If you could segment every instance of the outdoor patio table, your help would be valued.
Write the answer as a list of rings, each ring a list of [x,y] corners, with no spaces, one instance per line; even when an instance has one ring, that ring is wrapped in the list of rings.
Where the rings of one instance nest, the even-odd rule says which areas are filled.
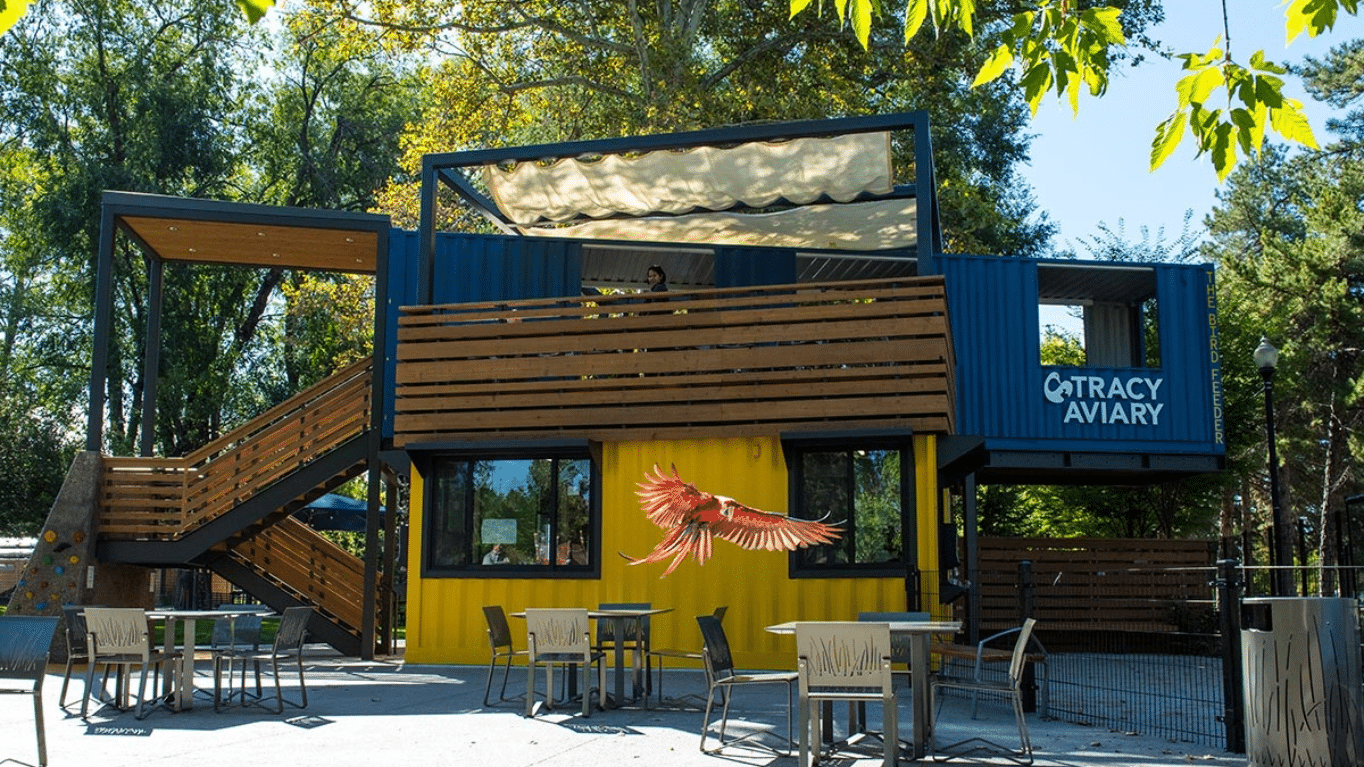
[[[925,756],[931,722],[931,684],[928,678],[930,637],[934,634],[947,633],[954,634],[961,629],[960,621],[893,621],[889,624],[892,635],[907,635],[910,639],[910,667],[912,674],[913,727],[911,744],[913,758],[920,759]],[[792,621],[765,627],[767,631],[777,634],[794,636],[797,622]]]
[[[588,617],[599,621],[606,620],[612,621],[615,638],[627,636],[628,623],[637,623],[646,617],[671,612],[673,608],[624,608],[608,609],[588,608]],[[615,670],[613,702],[615,706],[622,706],[625,699],[624,686],[625,665],[624,660],[624,642],[615,642],[614,647]],[[637,699],[643,684],[641,680],[642,668],[640,661],[641,653],[636,652],[634,656],[635,662],[633,691]],[[525,612],[512,613],[512,617],[525,619]],[[570,674],[569,678],[571,685],[577,679]]]
[[[173,651],[175,644],[175,625],[177,621],[184,621],[185,627],[180,667],[177,671],[177,681],[174,688],[176,697],[175,708],[180,711],[191,709],[195,690],[194,676],[196,623],[198,619],[211,619],[228,618],[233,630],[231,634],[235,638],[235,620],[238,616],[249,615],[272,616],[276,614],[268,608],[254,605],[245,605],[237,607],[225,606],[210,610],[189,610],[167,609],[148,610],[148,618],[162,620],[165,626],[164,641],[167,652]]]

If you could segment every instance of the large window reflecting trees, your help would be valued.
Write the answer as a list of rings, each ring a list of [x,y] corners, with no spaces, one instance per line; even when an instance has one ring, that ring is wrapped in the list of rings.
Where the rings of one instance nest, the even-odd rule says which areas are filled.
[[[433,575],[506,574],[517,569],[531,575],[583,575],[595,573],[597,517],[597,478],[589,456],[559,455],[521,458],[482,459],[459,456],[442,456],[431,460],[430,510],[425,548],[424,570]]]

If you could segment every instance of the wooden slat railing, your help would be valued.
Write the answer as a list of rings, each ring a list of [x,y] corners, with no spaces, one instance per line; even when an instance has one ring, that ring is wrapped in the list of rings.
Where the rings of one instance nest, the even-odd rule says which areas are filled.
[[[330,377],[208,445],[183,458],[104,458],[99,533],[108,539],[173,540],[251,498],[262,489],[312,461],[370,427],[372,373],[369,360],[364,360]]]
[[[358,635],[363,622],[364,590],[364,569],[362,560],[338,547],[303,523],[293,518],[285,518],[230,549],[229,555],[248,567],[275,581],[314,605],[325,616]]]
[[[943,279],[927,278],[737,288],[677,293],[409,307],[399,319],[395,444],[551,438],[642,439],[759,435],[793,431],[905,427],[922,432],[952,432],[954,364]]]

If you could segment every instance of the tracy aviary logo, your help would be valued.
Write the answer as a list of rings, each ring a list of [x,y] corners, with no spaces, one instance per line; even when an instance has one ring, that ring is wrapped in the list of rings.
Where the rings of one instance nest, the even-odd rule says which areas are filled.
[[[1075,374],[1063,376],[1060,372],[1053,371],[1046,376],[1043,385],[1043,394],[1048,402],[1066,406],[1062,423],[1105,424],[1121,424],[1143,426],[1158,426],[1165,403],[1159,400],[1164,378],[1138,375],[1111,375]]]
[[[681,479],[674,465],[668,477],[656,463],[652,477],[647,473],[637,492],[642,508],[650,520],[667,532],[661,542],[645,557],[636,559],[623,555],[634,565],[663,561],[671,557],[672,561],[661,577],[667,577],[689,554],[701,565],[712,555],[712,538],[718,537],[749,550],[789,551],[813,545],[829,543],[841,537],[842,530],[837,523],[800,519],[752,508],[729,497],[703,491]]]

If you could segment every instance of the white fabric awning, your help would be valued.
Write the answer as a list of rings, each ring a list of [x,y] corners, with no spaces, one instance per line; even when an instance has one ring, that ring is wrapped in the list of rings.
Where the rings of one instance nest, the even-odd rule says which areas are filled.
[[[824,197],[844,203],[864,194],[888,195],[893,189],[889,132],[850,134],[827,138],[803,138],[779,142],[753,142],[729,148],[705,147],[674,151],[657,151],[635,156],[606,155],[588,160],[564,159],[549,164],[521,162],[509,167],[483,165],[483,178],[500,212],[518,225],[565,221],[581,216],[600,218],[615,215],[645,216],[657,213],[686,214],[696,210],[721,211],[741,204],[758,209],[783,200],[801,206]],[[649,219],[650,239],[661,239],[656,224],[663,219]],[[557,236],[600,236],[604,235],[565,235],[561,229],[549,231]],[[685,241],[700,240],[691,228]],[[821,247],[806,240],[805,246]],[[767,215],[783,217],[785,212]]]
[[[809,205],[771,213],[743,214],[721,212],[665,217],[607,219],[566,226],[521,227],[523,234],[557,237],[644,242],[668,242],[723,245],[813,248],[860,251],[876,251],[914,246],[917,241],[916,213],[917,198],[898,198],[857,203]]]

